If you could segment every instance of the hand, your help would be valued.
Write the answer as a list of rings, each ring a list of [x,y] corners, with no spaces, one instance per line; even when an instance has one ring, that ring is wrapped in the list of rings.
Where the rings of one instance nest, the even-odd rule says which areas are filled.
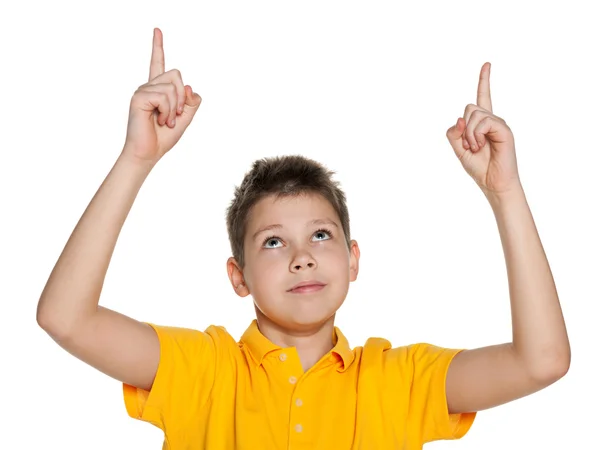
[[[192,120],[202,100],[198,94],[194,93],[189,85],[184,85],[180,73],[176,68],[165,73],[165,69],[162,32],[157,27],[154,31],[150,69],[149,82],[139,87],[131,98],[126,140],[123,153],[137,160],[155,163],[177,143]]]
[[[504,120],[492,113],[492,106],[489,80],[491,63],[485,63],[481,69],[477,95],[477,105],[470,104],[465,108],[464,118],[459,118],[455,126],[448,129],[446,135],[457,156],[465,169],[483,191],[486,196],[493,195],[500,195],[521,188],[517,165],[514,138],[512,132]]]

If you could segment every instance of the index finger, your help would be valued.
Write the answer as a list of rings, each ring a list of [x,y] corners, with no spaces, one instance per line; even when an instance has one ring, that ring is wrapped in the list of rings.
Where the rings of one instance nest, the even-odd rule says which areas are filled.
[[[165,69],[164,55],[163,44],[163,38],[161,30],[158,28],[154,28],[153,42],[152,53],[150,66],[149,81],[164,73]]]
[[[491,64],[487,61],[482,67],[480,74],[478,89],[477,94],[477,105],[491,112],[492,112],[492,104],[490,90],[490,76]]]

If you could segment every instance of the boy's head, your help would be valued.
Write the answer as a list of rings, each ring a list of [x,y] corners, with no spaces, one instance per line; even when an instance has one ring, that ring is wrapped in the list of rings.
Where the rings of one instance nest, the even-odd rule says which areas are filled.
[[[350,239],[349,218],[345,195],[331,177],[333,173],[317,162],[301,156],[285,156],[256,160],[236,191],[227,212],[227,227],[233,255],[227,262],[228,273],[235,291],[241,296],[252,294],[255,303],[257,315],[286,328],[295,328],[323,323],[331,319],[346,297],[350,281],[354,281],[358,273],[359,248],[356,242]],[[310,292],[292,291],[293,286],[310,280],[324,285],[320,288],[304,288]]]

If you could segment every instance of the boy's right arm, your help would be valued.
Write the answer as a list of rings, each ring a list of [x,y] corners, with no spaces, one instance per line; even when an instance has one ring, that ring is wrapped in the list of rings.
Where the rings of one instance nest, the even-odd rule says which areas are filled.
[[[125,145],[121,154],[77,224],[53,270],[40,297],[37,310],[37,322],[57,343],[71,354],[117,380],[147,390],[152,387],[160,357],[159,338],[150,326],[98,305],[104,279],[120,232],[140,188],[153,167],[175,144],[189,125],[201,102],[200,96],[184,85],[179,72],[175,70],[164,73],[164,56],[162,46],[162,33],[155,29],[149,82],[138,89],[132,97]],[[174,119],[175,125],[169,123]]]
[[[154,330],[147,325],[98,305],[99,299],[107,270],[119,234],[136,196],[150,169],[121,155],[92,200],[75,228],[53,270],[39,300],[37,312],[37,322],[58,344],[74,356],[112,377],[137,387],[148,388],[152,385],[160,357],[158,339]]]

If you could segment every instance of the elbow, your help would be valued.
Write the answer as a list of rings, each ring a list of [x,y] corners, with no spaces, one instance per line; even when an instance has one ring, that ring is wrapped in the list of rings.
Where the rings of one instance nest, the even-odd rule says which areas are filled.
[[[48,315],[40,314],[38,310],[36,317],[36,321],[39,327],[52,337],[58,336],[58,328]]]
[[[554,359],[554,363],[552,369],[552,373],[555,379],[557,380],[565,376],[568,372],[570,367],[571,361],[571,352],[570,345],[567,340],[564,346],[563,351],[557,352],[557,356]]]
[[[570,367],[571,360],[570,349],[568,353],[558,364],[557,364],[555,369],[554,374],[557,378],[556,377],[557,380],[565,376],[568,372]]]
[[[45,316],[37,316],[37,322],[41,329],[57,343],[60,345],[68,339],[69,333],[65,327],[58,324]]]
[[[47,300],[42,296],[38,301],[36,312],[36,321],[39,327],[46,331],[51,327],[51,319],[50,315],[48,311],[48,305]]]
[[[45,331],[49,335],[54,339],[62,339],[66,332],[67,327],[63,320],[57,319],[56,314],[52,315],[47,312],[42,312],[44,311],[38,307],[36,317],[36,321],[39,327]]]
[[[48,315],[42,313],[39,304],[36,313],[36,321],[39,327],[46,331],[50,326]]]
[[[564,377],[568,372],[570,367],[571,359],[570,351],[564,355],[558,356],[549,361],[537,364],[535,368],[532,372],[533,378],[543,385],[547,386],[554,383]]]

